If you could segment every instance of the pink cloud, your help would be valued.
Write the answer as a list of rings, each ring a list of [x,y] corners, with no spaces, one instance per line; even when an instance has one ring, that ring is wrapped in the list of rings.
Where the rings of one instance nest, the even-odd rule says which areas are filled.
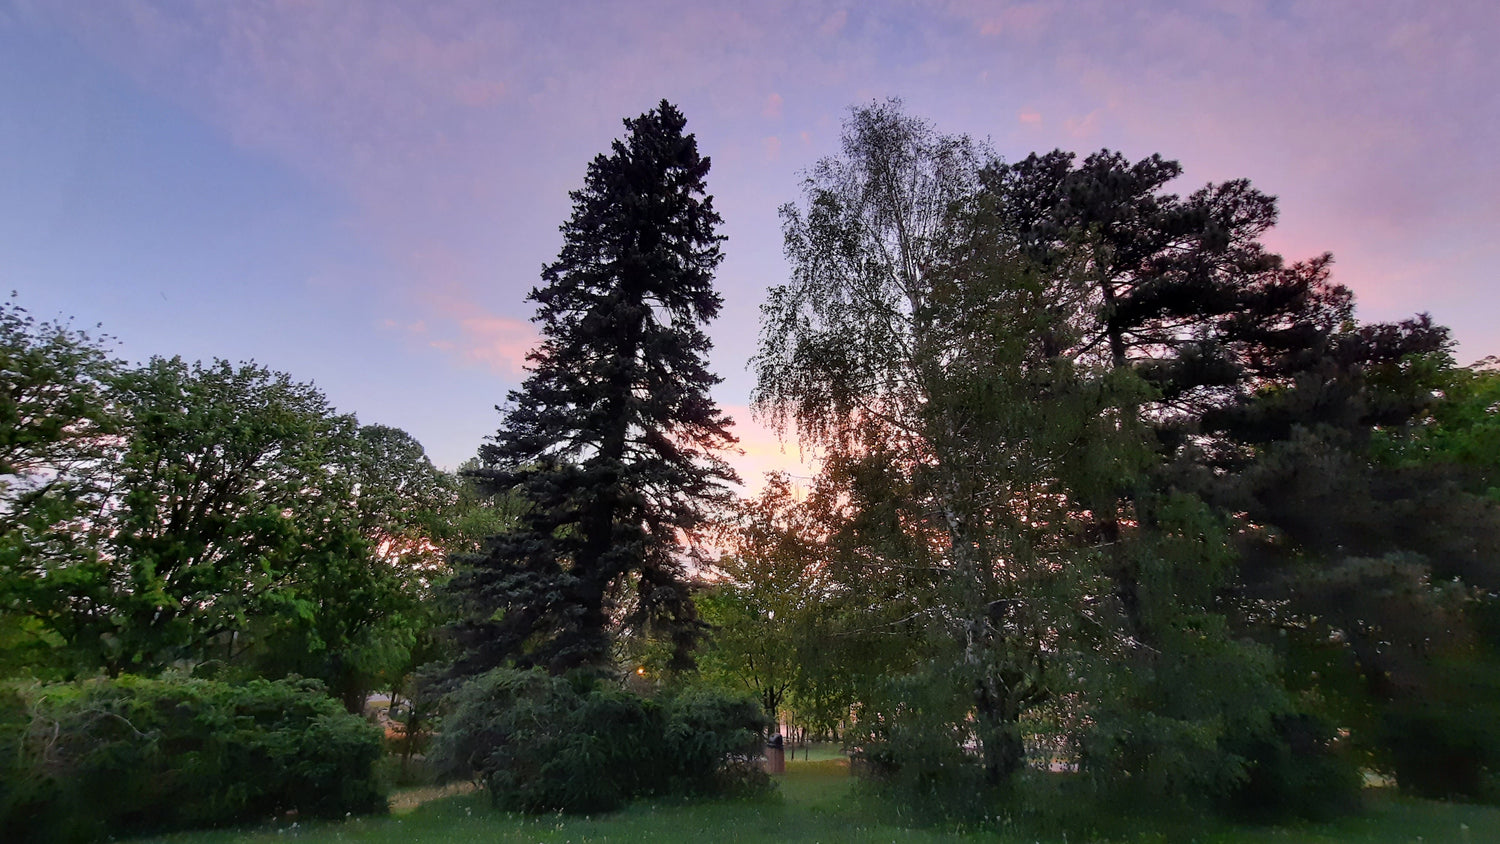
[[[981,36],[991,37],[1003,35],[1034,35],[1042,29],[1046,21],[1047,11],[1042,5],[1035,3],[1024,3],[1007,6],[996,13],[981,13],[978,23],[979,32]]]
[[[1098,133],[1101,109],[1095,109],[1082,117],[1070,118],[1064,122],[1064,129],[1070,137],[1079,140],[1088,140]]]
[[[443,353],[464,364],[484,366],[499,375],[510,377],[524,374],[527,355],[537,341],[537,334],[529,323],[507,317],[482,314],[476,306],[469,305],[458,309],[447,308],[452,313],[479,314],[444,319],[434,332],[426,319],[404,322],[390,318],[380,320],[379,327],[420,345]],[[440,305],[437,310],[446,310]]]
[[[525,156],[502,154],[522,140],[580,164],[618,130],[618,116],[637,112],[664,94],[690,106],[690,118],[781,114],[765,92],[797,84],[799,108],[835,115],[815,132],[823,145],[837,134],[838,107],[904,90],[910,108],[948,128],[983,135],[996,126],[951,124],[976,98],[942,72],[947,61],[966,75],[1039,92],[1053,117],[1043,123],[1013,100],[971,110],[988,122],[1014,112],[1026,140],[1086,149],[1104,144],[1136,156],[1157,152],[1183,160],[1189,182],[1245,176],[1283,198],[1284,228],[1298,228],[1314,246],[1293,255],[1336,249],[1340,279],[1393,287],[1419,275],[1381,276],[1372,267],[1432,265],[1426,256],[1397,255],[1450,232],[1490,245],[1497,215],[1493,143],[1497,72],[1492,2],[1460,0],[1414,8],[1382,4],[1290,3],[1232,0],[1151,9],[1105,0],[1079,0],[1055,19],[1041,3],[946,0],[941,33],[923,16],[872,3],[853,16],[838,3],[777,5],[667,2],[645,15],[629,4],[564,4],[543,14],[486,2],[329,4],[291,0],[249,0],[233,4],[124,0],[115,4],[21,3],[21,12],[56,21],[85,49],[122,68],[152,93],[200,117],[245,147],[282,160],[319,182],[348,192],[358,225],[398,255],[426,239],[449,237],[464,266],[442,277],[451,297],[485,316],[518,299],[547,251],[566,189],[573,187]],[[739,126],[712,151],[720,174],[730,170],[732,145],[743,144],[742,161],[790,159],[802,126],[788,125],[781,136],[793,149],[754,151],[758,130]],[[867,35],[897,17],[912,19],[912,63],[894,70],[886,43]],[[432,333],[465,344],[457,311],[440,311],[430,319]],[[1478,287],[1494,254],[1492,247],[1453,271]],[[1392,306],[1420,310],[1425,290],[1411,290]],[[497,246],[500,231],[517,232],[518,246]],[[401,291],[420,305],[426,292]]]
[[[845,9],[839,9],[827,17],[818,28],[818,32],[821,36],[828,37],[839,33],[846,25],[848,18],[848,11]]]
[[[413,307],[421,316],[409,322],[387,319],[384,325],[399,328],[407,337],[421,341],[424,347],[447,353],[454,362],[464,365],[481,365],[501,376],[512,377],[524,373],[527,355],[537,342],[537,333],[528,321],[499,313],[475,296],[469,282],[471,258],[435,241],[402,257]]]
[[[424,319],[408,323],[403,323],[393,318],[384,318],[379,324],[381,328],[390,331],[395,331],[409,335],[418,335],[425,334],[428,328]]]
[[[766,99],[762,112],[763,116],[770,119],[778,119],[782,118],[784,100],[780,94],[773,92]]]
[[[780,138],[776,136],[770,136],[762,139],[762,146],[767,160],[778,160],[782,145]]]
[[[814,456],[803,453],[795,441],[787,442],[774,429],[755,417],[751,409],[743,405],[725,405],[724,410],[735,420],[734,433],[739,439],[739,454],[727,454],[726,458],[739,474],[746,494],[754,495],[764,488],[766,474],[772,472],[786,472],[796,477],[809,478],[816,472]]]
[[[529,323],[505,317],[482,316],[464,319],[459,322],[463,340],[461,347],[464,359],[485,365],[498,374],[507,375],[519,375],[524,373],[527,355],[535,344],[537,338],[535,332]]]
[[[508,88],[504,82],[466,78],[455,83],[454,96],[457,102],[472,108],[478,108],[495,104],[504,98]]]
[[[1018,117],[1019,122],[1023,124],[1034,125],[1039,125],[1042,121],[1042,116],[1038,111],[1027,109],[1019,112]]]

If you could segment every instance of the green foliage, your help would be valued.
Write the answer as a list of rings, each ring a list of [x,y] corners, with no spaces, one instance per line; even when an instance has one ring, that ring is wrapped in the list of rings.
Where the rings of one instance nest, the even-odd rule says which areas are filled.
[[[1294,683],[1318,689],[1315,702],[1323,713],[1352,732],[1350,742],[1368,763],[1396,773],[1401,787],[1419,794],[1493,796],[1494,740],[1479,724],[1493,697],[1494,628],[1486,618],[1500,580],[1500,506],[1483,495],[1488,488],[1484,443],[1495,418],[1485,372],[1452,368],[1447,330],[1422,317],[1390,325],[1344,326],[1310,338],[1295,376],[1263,389],[1223,416],[1226,432],[1249,443],[1209,494],[1244,510],[1246,526],[1239,539],[1246,619],[1281,651]]]
[[[1488,358],[1468,368],[1453,367],[1439,370],[1427,379],[1427,387],[1436,389],[1440,397],[1430,408],[1429,415],[1409,426],[1381,432],[1376,442],[1376,453],[1389,462],[1408,465],[1441,464],[1459,469],[1469,490],[1500,503],[1500,359]]]
[[[1161,633],[1156,640],[1161,649],[1149,659],[1117,660],[1088,680],[1095,705],[1088,710],[1092,723],[1083,736],[1083,768],[1107,801],[1133,802],[1144,800],[1185,808],[1200,808],[1234,790],[1245,779],[1247,759],[1232,751],[1235,741],[1269,735],[1272,715],[1285,710],[1270,654],[1265,649],[1232,640],[1220,617],[1207,617]]]
[[[887,587],[877,610],[904,605],[907,630],[917,631],[974,709],[987,778],[998,784],[1025,764],[1018,719],[1045,698],[1048,666],[1067,650],[1092,573],[1068,526],[1079,488],[1096,486],[1098,476],[1133,474],[1138,428],[1116,410],[1124,395],[1140,391],[1133,380],[1060,358],[1057,349],[1071,345],[1091,303],[1071,273],[1042,274],[980,200],[981,153],[968,139],[943,136],[888,103],[855,110],[846,125],[844,157],[820,162],[806,186],[806,208],[784,207],[783,219],[793,278],[771,291],[764,309],[756,398],[761,409],[826,451],[824,479],[844,503],[826,534],[856,566],[842,572],[838,553],[830,556],[839,588],[870,595],[870,581]],[[902,622],[880,632],[899,636]]]
[[[323,569],[360,551],[358,533],[343,515],[349,488],[330,476],[326,468],[355,435],[354,419],[334,414],[319,390],[253,364],[236,367],[223,360],[207,366],[159,358],[121,378],[120,399],[131,415],[128,448],[117,469],[121,497],[109,546],[114,587],[95,619],[102,661],[113,674],[122,670],[156,671],[178,659],[234,658],[234,632],[246,629],[249,618],[282,609],[309,611],[295,588],[286,588],[304,559]]]
[[[1315,714],[1299,713],[1275,717],[1269,730],[1230,736],[1223,743],[1223,751],[1244,760],[1244,777],[1217,799],[1229,815],[1258,822],[1299,818],[1323,821],[1354,812],[1361,804],[1362,775],[1348,751],[1347,740],[1340,740],[1337,731]]]
[[[755,595],[745,594],[729,583],[713,588],[698,597],[696,602],[704,621],[712,627],[706,647],[698,658],[700,675],[709,682],[728,688],[742,689],[754,695],[768,716],[776,718],[796,680],[799,666],[795,647],[789,640],[798,633],[791,628],[796,623],[783,604],[780,612],[760,606]]]
[[[1500,628],[1500,608],[1494,598],[1488,598],[1475,611],[1481,617],[1480,638],[1474,645],[1438,656],[1419,694],[1402,695],[1383,707],[1376,733],[1381,760],[1403,790],[1423,797],[1475,800],[1500,804],[1500,659],[1496,655],[1494,635]]]
[[[461,464],[451,480],[457,491],[457,501],[447,520],[443,533],[454,553],[471,554],[479,552],[487,539],[513,530],[528,507],[524,499],[513,490],[499,494],[487,489],[480,475],[483,465],[477,458],[470,458]]]
[[[757,697],[767,715],[775,721],[785,709],[794,712],[798,722],[828,733],[847,718],[852,701],[848,677],[861,669],[843,643],[838,615],[837,586],[828,573],[826,547],[814,509],[798,505],[789,476],[771,473],[760,496],[741,504],[735,521],[718,541],[725,551],[714,567],[723,578],[696,599],[705,621],[712,626],[708,645],[698,658],[702,676],[725,687],[748,691]]]
[[[13,301],[0,303],[0,676],[24,672],[45,676],[67,674],[89,659],[76,636],[76,608],[97,599],[103,587],[104,569],[96,544],[108,532],[98,517],[109,488],[107,473],[100,471],[116,454],[113,438],[121,422],[110,398],[111,385],[121,366],[106,354],[104,341],[60,323],[38,322]]]
[[[756,764],[764,720],[756,703],[703,690],[655,702],[586,675],[550,676],[539,670],[496,669],[470,680],[457,691],[433,753],[440,772],[447,777],[470,777],[483,781],[497,806],[526,812],[563,811],[578,813],[612,810],[641,795],[700,794],[762,789],[768,784]]]
[[[663,699],[668,721],[658,751],[668,771],[666,792],[693,795],[729,794],[752,794],[769,790],[770,782],[759,762],[764,733],[772,724],[754,699],[702,688],[682,690]]]
[[[1272,649],[1249,640],[1239,622],[1267,608],[1243,597],[1239,553],[1260,530],[1221,488],[1258,456],[1252,446],[1316,421],[1357,430],[1420,407],[1431,373],[1411,356],[1440,352],[1447,335],[1428,321],[1356,328],[1349,291],[1328,282],[1329,257],[1289,266],[1258,242],[1276,219],[1275,201],[1241,181],[1210,185],[1184,198],[1164,192],[1182,168],[1156,155],[1135,163],[1106,150],[1079,161],[1061,150],[1006,165],[965,138],[945,137],[890,103],[855,109],[845,127],[844,156],[819,163],[806,182],[804,206],[782,209],[792,277],[768,295],[756,364],[758,408],[821,450],[823,483],[835,491],[824,559],[838,592],[869,596],[908,645],[910,686],[889,703],[866,695],[863,719],[875,718],[888,770],[912,772],[907,793],[942,792],[941,778],[978,767],[992,786],[1022,780],[1031,744],[1081,766],[1101,797],[1207,808],[1252,780],[1301,777],[1295,766],[1253,762],[1281,745],[1275,725],[1293,713]],[[1315,395],[1317,384],[1354,385],[1338,373],[1356,373],[1370,390]],[[945,704],[922,697],[935,689],[952,697]],[[1315,523],[1317,509],[1290,514]]]
[[[38,321],[12,300],[0,303],[0,410],[0,476],[11,512],[24,506],[26,498],[39,498],[38,489],[25,482],[32,479],[43,488],[56,479],[35,479],[35,472],[74,469],[80,461],[96,454],[99,436],[111,433],[117,422],[107,402],[108,384],[120,365],[106,356],[105,341],[64,324]]]
[[[330,442],[328,493],[345,497],[339,509],[326,517],[325,540],[304,548],[287,588],[267,595],[272,610],[245,657],[253,672],[273,676],[292,674],[321,678],[352,712],[360,712],[371,689],[398,687],[415,668],[414,657],[433,655],[432,631],[438,624],[432,599],[437,581],[446,576],[446,547],[457,538],[458,482],[432,465],[421,445],[406,432],[380,425],[360,426],[354,436]]]
[[[1118,624],[1080,664],[1088,667],[1080,684],[1091,726],[1082,734],[1083,768],[1106,794],[1123,788],[1134,799],[1198,801],[1224,791],[1242,775],[1242,759],[1221,753],[1221,741],[1228,735],[1260,732],[1270,715],[1282,707],[1274,665],[1266,649],[1235,640],[1223,616],[1212,609],[1213,598],[1223,586],[1229,559],[1222,525],[1206,507],[1189,496],[1178,494],[1159,500],[1142,498],[1137,510],[1150,518],[1149,530],[1141,530],[1119,556],[1132,586],[1133,620]]]
[[[969,715],[969,696],[942,673],[930,671],[890,680],[879,699],[863,709],[849,740],[857,749],[851,765],[876,786],[876,790],[892,799],[922,822],[971,819],[993,809],[995,794],[986,781],[982,765],[966,748],[975,738]]]
[[[199,680],[150,680],[128,677],[66,685],[7,685],[0,703],[0,756],[5,767],[0,787],[0,823],[21,841],[64,841],[260,820],[289,811],[318,818],[384,811],[385,802],[373,774],[382,747],[378,730],[342,710],[317,683],[254,681],[239,687]]]
[[[0,412],[0,665],[45,676],[158,672],[174,664],[219,678],[297,674],[319,677],[356,712],[374,682],[396,683],[420,637],[433,623],[425,600],[445,561],[442,542],[456,537],[457,483],[433,467],[416,441],[396,428],[357,425],[353,417],[336,413],[318,389],[254,364],[194,364],[158,358],[131,370],[110,361],[90,337],[53,324],[37,324],[12,305],[0,310],[0,346],[10,402]]]

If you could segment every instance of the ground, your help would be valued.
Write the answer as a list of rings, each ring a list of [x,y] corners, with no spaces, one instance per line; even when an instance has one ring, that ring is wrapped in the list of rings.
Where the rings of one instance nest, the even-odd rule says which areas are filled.
[[[494,812],[483,793],[425,790],[397,793],[390,817],[353,818],[341,823],[306,823],[284,821],[259,828],[178,834],[149,840],[158,844],[269,844],[293,839],[308,844],[419,844],[445,842],[543,842],[566,844],[589,842],[637,842],[657,844],[679,841],[710,842],[915,842],[970,841],[1008,844],[1034,841],[998,830],[912,830],[894,824],[883,808],[855,790],[845,762],[835,754],[814,752],[808,762],[799,751],[773,796],[752,800],[640,803],[620,812],[591,818],[554,815],[531,817]],[[1205,844],[1311,844],[1441,842],[1460,844],[1500,841],[1500,808],[1466,806],[1395,798],[1382,792],[1371,795],[1369,813],[1334,824],[1293,828],[1228,828],[1200,834],[1195,840]],[[1143,844],[1180,840],[1157,832],[1140,832],[1123,840]]]

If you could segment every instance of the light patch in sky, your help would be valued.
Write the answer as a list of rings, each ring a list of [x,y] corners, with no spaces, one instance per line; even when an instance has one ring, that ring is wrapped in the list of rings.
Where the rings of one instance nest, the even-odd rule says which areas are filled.
[[[1425,309],[1455,329],[1461,362],[1500,352],[1494,266],[1500,266],[1500,166],[1492,153],[1500,143],[1500,5],[1470,0],[1411,6],[1248,0],[1202,3],[831,2],[748,4],[717,0],[648,0],[627,4],[316,2],[145,0],[108,4],[0,2],[0,183],[7,185],[9,242],[0,241],[0,274],[45,313],[60,311],[119,334],[131,354],[250,357],[318,383],[340,407],[413,432],[442,465],[457,465],[499,424],[492,408],[521,379],[524,353],[535,341],[526,295],[562,244],[558,231],[590,160],[624,132],[620,122],[668,99],[680,106],[714,168],[707,178],[729,239],[717,281],[726,305],[712,332],[722,403],[743,405],[754,375],[747,368],[765,288],[786,278],[776,207],[799,197],[802,174],[821,156],[838,153],[839,125],[849,106],[895,95],[942,130],[984,137],[1009,160],[1061,146],[1084,155],[1105,146],[1137,159],[1156,152],[1184,163],[1183,193],[1211,180],[1245,177],[1281,199],[1282,223],[1268,241],[1294,260],[1333,250],[1336,280],[1356,290],[1364,319],[1399,319]]]

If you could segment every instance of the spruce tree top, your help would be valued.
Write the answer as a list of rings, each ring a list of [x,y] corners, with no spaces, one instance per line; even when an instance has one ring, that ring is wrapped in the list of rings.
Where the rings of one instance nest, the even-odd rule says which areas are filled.
[[[585,458],[622,419],[663,425],[696,439],[722,440],[725,423],[706,391],[721,380],[707,371],[704,359],[712,346],[700,326],[716,316],[723,302],[712,286],[712,273],[722,259],[715,227],[722,221],[705,192],[710,160],[699,155],[694,135],[684,135],[685,120],[678,108],[663,100],[657,109],[625,122],[627,138],[612,142],[612,155],[598,155],[589,165],[583,188],[570,193],[574,206],[570,219],[560,227],[565,241],[557,260],[542,269],[542,284],[527,297],[540,306],[534,320],[542,326],[543,343],[529,355],[533,371],[521,389],[510,394],[511,409],[496,442],[480,450],[487,463],[520,464],[551,456],[566,459]]]

